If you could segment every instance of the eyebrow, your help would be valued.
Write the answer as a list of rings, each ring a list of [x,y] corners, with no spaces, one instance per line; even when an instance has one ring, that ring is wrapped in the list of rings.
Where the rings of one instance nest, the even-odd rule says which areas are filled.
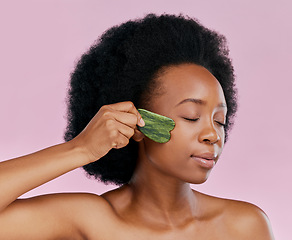
[[[185,99],[178,103],[175,107],[177,107],[177,106],[187,102],[191,102],[201,105],[205,105],[207,104],[206,101],[199,99],[192,98],[189,98]],[[225,103],[221,103],[217,105],[217,107],[226,108],[227,108],[227,105]]]

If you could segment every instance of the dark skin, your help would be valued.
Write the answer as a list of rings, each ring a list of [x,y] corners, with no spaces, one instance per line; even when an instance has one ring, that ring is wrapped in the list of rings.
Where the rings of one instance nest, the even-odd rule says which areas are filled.
[[[216,78],[205,68],[192,64],[182,64],[168,69],[158,80],[162,83],[165,91],[162,95],[153,99],[150,111],[172,118],[176,123],[169,142],[163,144],[154,142],[143,135],[136,127],[141,117],[135,107],[129,103],[119,103],[108,106],[99,111],[83,132],[71,141],[22,158],[20,168],[18,158],[0,164],[0,188],[3,198],[0,207],[0,239],[103,239],[159,239],[252,239],[263,240],[274,239],[268,218],[260,208],[249,203],[219,198],[203,194],[190,188],[191,183],[201,184],[207,180],[211,170],[203,167],[191,158],[191,155],[209,152],[214,153],[216,165],[224,146],[224,125],[227,108],[222,88]],[[138,165],[130,182],[117,189],[105,193],[100,196],[85,193],[59,194],[46,195],[24,200],[14,200],[23,193],[64,173],[100,158],[112,148],[120,148],[126,145],[131,137],[139,143]],[[200,99],[202,103],[188,102],[177,105],[181,101],[188,98]],[[103,142],[96,143],[96,133],[100,135]],[[5,185],[1,183],[10,178]],[[43,164],[38,164],[41,158]],[[10,183],[10,188],[5,187]],[[26,172],[30,172],[29,178]],[[14,177],[23,174],[18,178]]]
[[[173,131],[171,131],[171,140],[164,144],[157,143],[145,137],[139,144],[139,150],[138,167],[129,185],[124,188],[127,192],[133,200],[130,209],[134,208],[144,220],[143,225],[147,222],[149,227],[158,225],[160,229],[167,229],[187,225],[192,220],[196,218],[201,218],[201,209],[196,207],[198,199],[190,187],[190,183],[198,184],[206,181],[211,171],[198,165],[190,156],[210,152],[217,156],[215,161],[217,162],[223,148],[224,142],[224,128],[218,122],[224,123],[227,107],[217,107],[217,105],[222,103],[226,105],[223,92],[221,87],[217,80],[200,67],[189,65],[184,65],[184,67],[175,67],[167,72],[160,80],[163,84],[166,93],[159,97],[154,99],[151,111],[158,113],[171,118],[175,121],[176,125]],[[194,98],[206,101],[206,105],[190,102],[186,102],[177,106],[183,99]],[[128,216],[133,215],[129,211],[124,214]],[[199,119],[196,121],[191,121],[186,119]]]
[[[177,124],[171,134],[171,140],[164,144],[157,143],[145,137],[139,144],[139,153],[138,166],[130,183],[117,190],[101,195],[107,199],[122,218],[126,221],[147,229],[153,229],[153,239],[165,235],[166,239],[194,239],[244,239],[248,239],[247,234],[254,237],[256,233],[247,233],[251,226],[244,221],[253,215],[243,216],[245,210],[254,214],[259,211],[256,207],[247,203],[217,198],[203,194],[191,189],[190,183],[199,184],[206,181],[211,171],[198,165],[190,156],[207,152],[216,153],[216,164],[224,147],[224,129],[222,125],[226,120],[227,109],[223,91],[217,79],[205,68],[191,64],[187,64],[171,68],[159,79],[163,84],[165,92],[162,96],[154,99],[150,111],[172,118]],[[205,104],[196,103],[188,101],[177,106],[179,102],[189,98],[204,100]],[[269,239],[268,229],[263,227],[262,239]],[[233,220],[237,218],[239,214],[243,214],[237,225]],[[198,119],[192,122],[188,119]]]

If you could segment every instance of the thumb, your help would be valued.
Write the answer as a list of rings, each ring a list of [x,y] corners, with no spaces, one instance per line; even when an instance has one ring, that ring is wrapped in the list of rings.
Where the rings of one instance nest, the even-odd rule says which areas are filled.
[[[137,129],[133,130],[135,131],[134,135],[131,137],[137,142],[138,142],[142,141],[145,136],[144,134]]]

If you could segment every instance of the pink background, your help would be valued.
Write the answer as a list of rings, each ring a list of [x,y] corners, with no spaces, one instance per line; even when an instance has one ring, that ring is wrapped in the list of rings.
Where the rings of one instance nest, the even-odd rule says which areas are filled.
[[[193,185],[194,188],[207,194],[251,202],[262,208],[269,216],[276,239],[291,239],[291,211],[292,196],[291,185],[292,181],[290,168],[292,167],[291,146],[292,133],[291,120],[292,85],[290,72],[292,65],[292,18],[290,12],[292,5],[287,1],[246,0],[242,1],[226,0],[196,1],[192,0],[168,1],[147,0],[142,2],[133,0],[115,1],[76,1],[70,0],[31,1],[2,1],[0,3],[0,27],[1,31],[0,44],[0,106],[1,110],[0,127],[0,159],[3,160],[27,154],[61,142],[65,126],[65,98],[70,73],[73,69],[76,61],[98,36],[110,27],[134,18],[141,17],[150,12],[159,13],[183,13],[199,19],[205,26],[223,33],[227,38],[237,77],[237,85],[239,89],[239,110],[236,123],[218,164],[211,174],[209,180],[201,185]],[[107,186],[94,180],[87,179],[81,169],[77,169],[22,196],[27,197],[43,193],[80,191],[93,192],[99,194],[116,186]]]

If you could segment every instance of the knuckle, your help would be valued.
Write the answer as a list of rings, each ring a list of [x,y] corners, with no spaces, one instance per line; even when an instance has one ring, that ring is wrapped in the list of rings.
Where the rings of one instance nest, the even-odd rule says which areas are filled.
[[[111,115],[111,111],[109,109],[105,109],[102,114],[104,116],[102,117],[107,117]]]
[[[114,141],[118,138],[119,134],[118,130],[114,130],[110,132],[109,136],[113,141],[114,139]]]
[[[103,105],[100,109],[101,112],[103,112],[107,110],[108,108],[108,106],[107,105]]]
[[[112,129],[114,126],[114,121],[111,119],[109,119],[105,121],[105,125],[107,129]]]
[[[119,138],[116,138],[115,141],[112,142],[112,147],[117,148],[125,147],[129,142],[129,139],[127,137],[123,136],[119,136]]]
[[[117,141],[113,141],[112,144],[111,148],[112,147],[113,148],[117,148],[119,144],[118,143]]]
[[[127,103],[129,107],[130,108],[134,108],[135,107],[133,102],[132,101],[128,101]]]

